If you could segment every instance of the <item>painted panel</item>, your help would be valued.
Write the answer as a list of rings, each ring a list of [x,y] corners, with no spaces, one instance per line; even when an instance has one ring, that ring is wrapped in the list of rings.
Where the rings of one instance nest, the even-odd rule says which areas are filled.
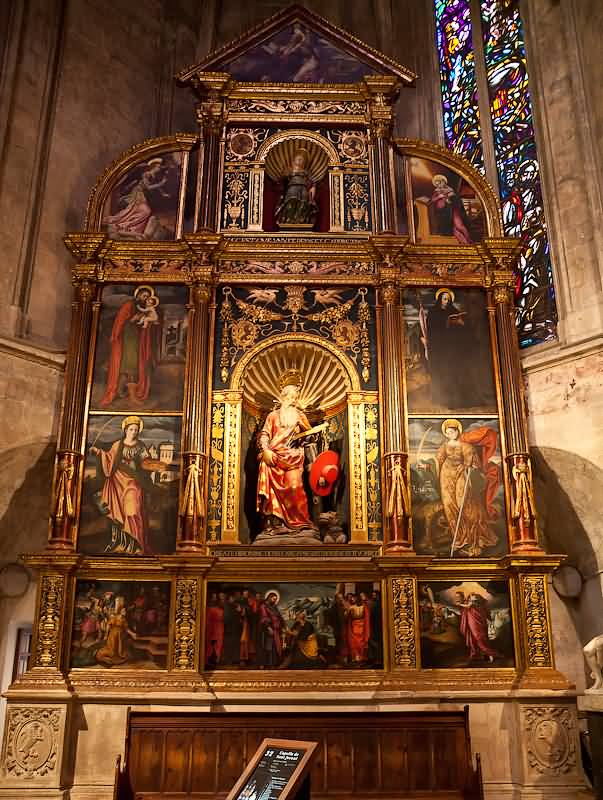
[[[515,663],[510,595],[507,581],[458,580],[452,581],[427,581],[418,583],[421,633],[421,662],[423,668],[444,668],[513,667]]]
[[[88,425],[79,534],[79,551],[88,554],[103,554],[144,555],[173,552],[175,545],[181,456],[180,452],[181,420],[180,416],[118,415],[90,415]]]
[[[165,669],[167,665],[168,635],[171,583],[166,581],[148,581],[78,580],[76,586],[75,608],[71,644],[71,667],[108,668]]]
[[[379,583],[241,583],[236,584],[210,583],[208,587],[205,632],[205,669],[271,669],[373,668],[382,666],[383,656],[381,591]]]
[[[109,409],[117,411],[139,410],[152,411],[164,410],[179,411],[182,406],[188,320],[186,309],[188,290],[184,286],[135,285],[110,285],[103,289],[101,310],[95,357],[91,402],[91,409]]]

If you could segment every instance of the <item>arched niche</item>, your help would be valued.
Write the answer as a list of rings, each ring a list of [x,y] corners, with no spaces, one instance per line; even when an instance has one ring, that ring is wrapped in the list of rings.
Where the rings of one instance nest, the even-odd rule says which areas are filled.
[[[398,139],[394,142],[398,232],[410,235],[412,241],[420,245],[456,246],[476,243],[487,237],[499,237],[503,235],[500,204],[492,188],[480,173],[464,159],[438,145],[418,140]]]
[[[340,511],[344,515],[345,529],[351,543],[368,542],[367,480],[365,403],[377,404],[376,392],[361,392],[361,382],[353,362],[336,345],[317,336],[291,333],[270,337],[247,352],[234,369],[229,390],[214,393],[214,401],[224,402],[224,432],[221,541],[225,543],[247,542],[257,531],[248,517],[254,502],[256,486],[253,482],[253,467],[258,458],[254,440],[267,414],[274,408],[279,392],[279,377],[288,369],[296,368],[304,375],[299,398],[313,426],[325,421],[341,440],[338,445],[342,461],[346,484]]]
[[[161,241],[177,239],[194,228],[196,175],[197,168],[196,149],[198,138],[195,134],[176,134],[176,135],[147,140],[130,148],[111,164],[98,179],[90,195],[86,217],[86,229],[90,231],[105,231],[110,238],[132,241]]]
[[[249,207],[261,210],[256,219],[250,219],[249,230],[279,230],[273,215],[282,189],[282,183],[296,150],[303,148],[308,154],[308,170],[310,177],[316,184],[319,209],[318,218],[312,229],[316,232],[328,232],[343,231],[343,171],[337,150],[329,140],[314,131],[299,129],[282,130],[267,138],[258,149],[255,165],[251,170]]]

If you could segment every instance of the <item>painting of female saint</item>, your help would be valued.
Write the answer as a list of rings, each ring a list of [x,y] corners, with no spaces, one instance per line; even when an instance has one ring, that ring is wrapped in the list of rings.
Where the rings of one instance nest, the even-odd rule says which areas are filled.
[[[104,287],[96,351],[91,403],[92,409],[131,410],[138,409],[148,411],[162,410],[181,411],[184,382],[184,367],[186,354],[187,316],[186,312],[187,292],[185,287],[144,285],[113,285]]]
[[[380,668],[383,662],[381,587],[379,583],[325,583],[233,584],[209,583],[207,591],[205,634],[205,669],[271,669]]]
[[[102,226],[111,238],[123,240],[169,240],[175,238],[179,207],[182,155],[179,151],[154,157],[132,168],[112,191],[105,204],[102,221]]]
[[[507,552],[507,545],[498,420],[462,419],[415,419],[409,419],[409,429],[414,541],[416,552],[451,558],[501,555]]]
[[[85,466],[79,538],[79,551],[90,554],[147,555],[172,552],[175,546],[180,465],[180,433],[181,421],[180,417],[118,416],[93,415],[89,417],[87,454]]]
[[[407,391],[409,413],[433,413],[462,412],[475,414],[496,413],[497,407],[486,298],[480,289],[454,289],[441,287],[436,289],[408,288],[404,290],[405,356]]]
[[[168,635],[171,584],[166,581],[147,581],[77,580],[75,607],[71,644],[71,667],[110,668],[165,669],[167,665]]]
[[[415,226],[415,235],[417,242],[428,244],[437,244],[466,245],[481,241],[485,235],[485,217],[483,207],[474,190],[462,176],[438,163],[424,158],[413,157],[409,159]]]
[[[420,582],[418,586],[421,639],[421,664],[423,668],[496,667],[514,667],[514,645],[509,588],[506,581],[465,581],[440,581]]]

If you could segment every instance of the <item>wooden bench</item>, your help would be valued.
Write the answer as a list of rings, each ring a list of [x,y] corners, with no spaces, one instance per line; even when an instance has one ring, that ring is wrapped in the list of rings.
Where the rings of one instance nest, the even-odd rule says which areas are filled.
[[[187,714],[133,713],[129,714],[125,766],[117,770],[115,800],[219,800],[227,795],[262,739],[268,737],[318,741],[319,749],[311,775],[312,800],[331,798],[341,800],[395,800],[399,798],[436,798],[484,800],[478,756],[473,767],[467,709],[457,712],[306,713],[271,713]]]

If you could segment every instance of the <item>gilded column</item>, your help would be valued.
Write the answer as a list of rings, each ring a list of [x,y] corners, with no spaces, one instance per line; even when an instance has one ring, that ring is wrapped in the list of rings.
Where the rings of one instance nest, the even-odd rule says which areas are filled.
[[[88,356],[94,316],[98,309],[98,303],[93,303],[96,290],[93,265],[79,265],[74,271],[75,300],[72,305],[72,321],[67,360],[62,418],[57,449],[48,548],[72,551],[75,547],[74,535],[76,514],[78,477],[82,459],[82,439],[86,390]]]
[[[192,551],[201,549],[205,542],[204,530],[206,513],[203,487],[206,467],[205,441],[207,396],[209,377],[209,349],[210,327],[209,302],[211,295],[210,268],[197,273],[198,278],[191,290],[191,302],[189,308],[187,375],[184,416],[183,486],[179,511],[181,520],[180,533],[177,545],[178,551]]]
[[[510,544],[512,553],[539,554],[544,552],[539,548],[531,462],[528,445],[522,380],[512,301],[513,275],[506,270],[494,272],[493,294],[499,353],[507,455],[507,468],[512,491],[511,504],[512,535]]]
[[[369,96],[369,106],[371,137],[370,150],[371,154],[372,182],[374,197],[375,221],[374,227],[375,233],[395,233],[395,208],[393,179],[390,155],[390,144],[393,122],[393,113],[392,104],[398,92],[398,82],[394,79],[384,76],[368,76],[363,80]]]
[[[382,282],[381,291],[382,402],[384,413],[384,464],[385,482],[384,505],[385,547],[390,552],[412,552],[412,540],[410,520],[410,498],[408,474],[408,455],[404,427],[405,410],[403,382],[403,319],[399,288],[392,278],[387,278]]]
[[[228,75],[220,73],[201,73],[197,82],[197,87],[203,98],[197,112],[202,132],[203,154],[203,161],[198,226],[199,230],[215,230],[217,223],[217,209],[220,173],[220,148],[225,118],[222,92],[227,85],[230,79]]]

